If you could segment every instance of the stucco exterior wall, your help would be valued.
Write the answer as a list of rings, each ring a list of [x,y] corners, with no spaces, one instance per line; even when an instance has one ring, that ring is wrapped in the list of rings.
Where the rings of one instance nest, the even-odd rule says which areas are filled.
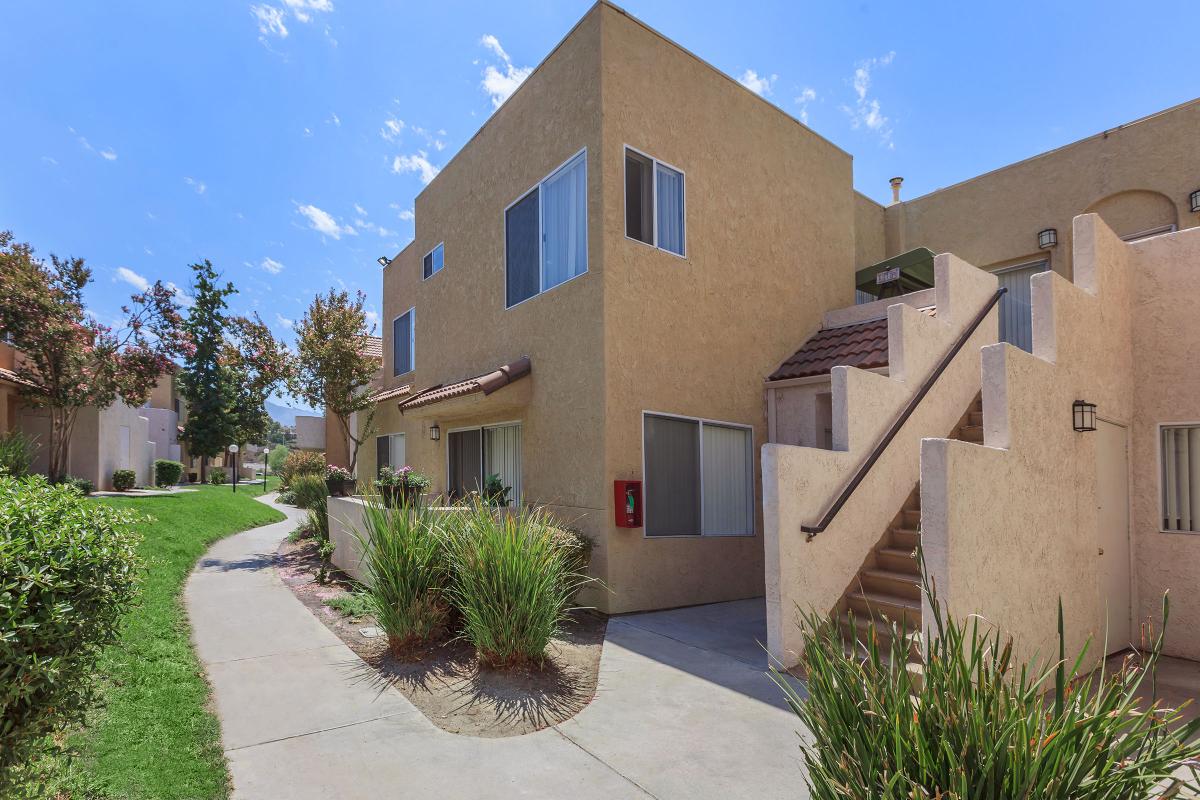
[[[833,451],[773,443],[762,447],[763,509],[765,526],[768,647],[773,656],[789,666],[797,663],[802,649],[796,619],[798,610],[831,612],[919,480],[921,437],[948,435],[980,391],[980,348],[998,339],[998,313],[993,307],[826,530],[808,542],[800,526],[816,523],[939,361],[997,291],[997,278],[945,253],[935,258],[936,318],[900,301],[888,307],[889,375],[839,366],[832,370]]]
[[[888,257],[920,245],[938,252],[951,252],[986,269],[1049,256],[1051,268],[1065,277],[1072,278],[1072,218],[1086,212],[1096,212],[1121,237],[1172,224],[1184,229],[1200,224],[1200,216],[1189,211],[1188,194],[1198,187],[1195,166],[1200,155],[1196,132],[1200,127],[1200,99],[885,209]],[[1044,251],[1037,248],[1037,233],[1044,228],[1057,228],[1059,246]]]
[[[927,567],[950,614],[962,618],[975,612],[1016,638],[1016,652],[1023,660],[1057,653],[1057,601],[1063,599],[1068,654],[1078,653],[1089,636],[1096,638],[1092,655],[1101,656],[1107,602],[1100,593],[1096,436],[1072,430],[1072,401],[1082,398],[1095,403],[1103,420],[1128,428],[1132,413],[1131,302],[1134,280],[1127,246],[1095,215],[1083,215],[1073,221],[1075,283],[1052,271],[1033,277],[1033,354],[1003,343],[983,348],[984,445],[928,438],[922,446],[922,537]]]
[[[304,415],[297,415],[295,419],[295,429],[296,437],[293,447],[300,450],[325,451],[327,442],[326,418],[322,416]]]
[[[856,191],[853,196],[854,206],[855,246],[854,269],[858,270],[876,264],[889,256],[885,233],[885,208],[871,199]]]
[[[1197,312],[1196,292],[1192,290],[1200,263],[1200,228],[1129,245],[1129,260],[1136,279],[1133,287],[1132,332],[1134,402],[1132,432],[1132,512],[1135,576],[1135,620],[1159,618],[1163,592],[1170,590],[1171,618],[1167,630],[1166,651],[1171,654],[1200,661],[1200,595],[1195,591],[1200,570],[1200,533],[1161,533],[1160,472],[1158,426],[1165,423],[1200,423],[1200,318]]]
[[[818,327],[824,309],[852,302],[854,255],[851,157],[734,81],[615,8],[602,5],[603,39],[604,331],[606,450],[601,481],[604,528],[595,557],[616,594],[609,607],[614,612],[759,596],[763,591],[761,521],[757,518],[754,537],[645,537],[642,530],[618,528],[612,523],[612,480],[642,477],[643,410],[752,425],[755,454],[768,437],[763,410],[762,378]],[[684,258],[625,237],[624,150],[626,144],[685,173],[686,243]]]
[[[415,200],[415,240],[384,270],[383,387],[410,385],[419,390],[472,377],[529,355],[532,375],[476,404],[434,404],[417,416],[400,416],[395,399],[379,403],[375,420],[379,434],[405,433],[407,462],[432,478],[434,494],[446,491],[448,433],[455,428],[513,421],[522,422],[522,479],[525,498],[549,504],[569,523],[595,537],[600,527],[594,517],[605,505],[602,476],[604,439],[603,359],[603,242],[600,203],[602,189],[600,105],[600,15],[594,7]],[[587,148],[588,272],[513,307],[505,309],[505,209],[572,156]],[[415,371],[399,376],[393,374],[392,320],[415,307]],[[422,281],[421,261],[425,253],[444,241],[444,269]],[[369,440],[359,452],[359,475],[376,474],[375,440]],[[439,442],[432,442],[427,431],[435,421],[443,433]],[[524,402],[510,403],[519,385]]]

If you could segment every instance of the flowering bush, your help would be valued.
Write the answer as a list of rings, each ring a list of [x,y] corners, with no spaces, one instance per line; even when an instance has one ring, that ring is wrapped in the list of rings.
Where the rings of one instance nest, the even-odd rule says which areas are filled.
[[[430,479],[422,474],[417,472],[410,466],[406,465],[397,469],[386,466],[380,468],[377,484],[382,487],[399,487],[418,492],[426,492],[431,484]]]
[[[353,476],[349,470],[338,465],[330,464],[326,466],[325,474],[326,480],[352,480]]]
[[[294,480],[298,475],[310,474],[321,475],[325,468],[325,458],[323,453],[309,451],[293,450],[286,454],[280,473],[282,488],[290,488]]]

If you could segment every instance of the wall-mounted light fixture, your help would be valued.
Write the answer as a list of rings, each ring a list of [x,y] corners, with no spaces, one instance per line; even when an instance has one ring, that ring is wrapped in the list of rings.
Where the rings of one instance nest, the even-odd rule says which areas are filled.
[[[381,267],[387,267],[390,262],[388,258],[384,256],[379,256],[377,260]]]
[[[1197,189],[1190,194],[1190,207],[1192,212],[1200,213],[1200,189]]]
[[[1046,249],[1057,245],[1057,230],[1053,228],[1048,228],[1038,232],[1038,245],[1039,249]]]
[[[1096,405],[1083,400],[1076,400],[1073,404],[1073,429],[1077,432],[1090,432],[1096,430]]]
[[[429,436],[432,441],[436,441],[440,440],[440,434],[441,432],[438,423],[434,422],[429,429]]]

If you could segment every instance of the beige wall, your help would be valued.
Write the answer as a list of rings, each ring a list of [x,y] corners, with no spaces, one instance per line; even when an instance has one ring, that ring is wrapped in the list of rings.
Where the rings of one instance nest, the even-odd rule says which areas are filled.
[[[1069,655],[1079,652],[1088,636],[1095,637],[1092,653],[1098,655],[1104,635],[1106,598],[1102,596],[1095,435],[1072,430],[1072,402],[1081,398],[1097,404],[1101,418],[1128,428],[1132,414],[1131,296],[1137,276],[1129,259],[1129,250],[1095,214],[1074,220],[1074,284],[1052,271],[1033,277],[1033,354],[1003,343],[983,350],[984,446],[945,440],[927,439],[922,450],[922,536],[928,568],[950,612],[959,617],[976,612],[1015,637],[1021,659],[1057,652],[1057,601],[1062,598]]]
[[[1200,659],[1200,596],[1195,592],[1200,571],[1200,533],[1161,533],[1158,425],[1164,423],[1200,423],[1200,315],[1195,291],[1182,291],[1193,287],[1200,260],[1200,228],[1129,245],[1129,259],[1134,275],[1132,320],[1134,392],[1132,434],[1133,521],[1136,586],[1135,620],[1157,619],[1161,611],[1162,593],[1170,589],[1171,617],[1167,632],[1167,652],[1192,659]]]
[[[1054,271],[1071,278],[1072,220],[1078,213],[1097,212],[1120,237],[1169,224],[1184,228],[1200,225],[1200,216],[1189,211],[1188,194],[1200,186],[1196,130],[1200,130],[1200,104],[1197,100],[886,209],[887,256],[923,245],[937,252],[951,252],[986,269],[1049,256]],[[1059,245],[1045,252],[1037,248],[1037,233],[1044,228],[1057,228]],[[875,231],[863,226],[857,235],[862,249]]]
[[[855,253],[854,268],[858,270],[875,264],[893,254],[888,252],[885,231],[885,208],[859,192],[854,192]],[[849,279],[853,282],[853,276]]]
[[[944,253],[935,259],[936,318],[898,300],[888,307],[889,375],[847,367],[835,367],[832,372],[833,450],[778,444],[763,446],[763,510],[765,523],[768,644],[771,654],[789,666],[797,663],[802,650],[797,623],[797,611],[831,612],[919,480],[921,437],[948,435],[968,408],[980,389],[980,348],[998,338],[997,312],[993,308],[826,530],[808,542],[800,526],[815,524],[938,362],[996,292],[996,278]]]

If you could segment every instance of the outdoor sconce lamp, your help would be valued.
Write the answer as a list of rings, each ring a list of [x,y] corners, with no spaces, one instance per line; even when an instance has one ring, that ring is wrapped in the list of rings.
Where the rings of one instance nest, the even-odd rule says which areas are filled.
[[[389,263],[389,259],[385,256],[381,256],[377,258],[377,260],[381,267],[386,267]]]
[[[1046,249],[1057,245],[1057,230],[1053,228],[1049,228],[1043,230],[1038,233],[1038,245],[1039,249]]]
[[[429,429],[429,436],[432,441],[436,441],[440,440],[440,434],[441,432],[438,423],[434,422]]]
[[[1081,400],[1076,400],[1073,404],[1073,427],[1076,432],[1090,432],[1096,430],[1096,404]]]
[[[1190,207],[1192,212],[1196,213],[1200,213],[1200,189],[1197,189],[1190,194]]]

